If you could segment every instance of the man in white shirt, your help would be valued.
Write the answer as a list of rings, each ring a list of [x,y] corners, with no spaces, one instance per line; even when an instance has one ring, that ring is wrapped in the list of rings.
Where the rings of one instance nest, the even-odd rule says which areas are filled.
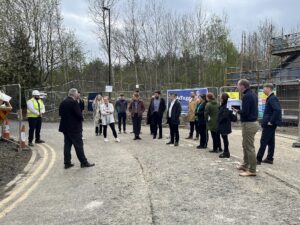
[[[181,110],[181,105],[179,101],[177,99],[177,94],[173,93],[171,94],[170,95],[170,102],[168,107],[167,116],[167,123],[169,124],[170,132],[170,141],[166,144],[171,145],[169,144],[174,144],[174,146],[178,146],[179,144],[179,129]]]
[[[29,146],[33,146],[33,142],[34,134],[35,132],[35,143],[38,144],[46,142],[40,139],[40,134],[42,123],[42,116],[45,112],[45,106],[43,102],[40,98],[40,92],[36,90],[35,89],[32,93],[33,97],[29,100],[27,102],[27,115],[29,126],[29,131],[28,144]]]

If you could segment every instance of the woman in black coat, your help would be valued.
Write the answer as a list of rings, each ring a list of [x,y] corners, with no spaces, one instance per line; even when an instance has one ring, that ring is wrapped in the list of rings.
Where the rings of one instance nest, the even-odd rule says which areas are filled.
[[[221,106],[219,107],[218,122],[218,132],[220,133],[223,140],[224,146],[224,152],[218,157],[223,158],[230,158],[229,146],[228,135],[232,132],[231,125],[231,121],[234,121],[236,117],[233,115],[232,111],[231,111],[227,108],[227,104],[229,97],[227,93],[223,93],[221,97]]]
[[[197,146],[197,149],[205,149],[207,148],[208,136],[208,132],[206,124],[206,122],[204,114],[206,103],[207,103],[206,96],[205,94],[198,96],[199,100],[199,102],[196,108],[195,115],[196,126],[199,134],[200,134],[200,145]]]

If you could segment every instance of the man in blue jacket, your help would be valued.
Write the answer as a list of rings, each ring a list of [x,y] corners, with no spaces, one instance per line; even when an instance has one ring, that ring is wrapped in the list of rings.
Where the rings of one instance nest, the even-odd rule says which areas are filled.
[[[273,160],[275,145],[275,133],[277,126],[280,126],[282,121],[282,116],[281,107],[278,98],[274,95],[273,90],[273,84],[265,84],[264,87],[264,93],[268,96],[266,102],[265,108],[262,121],[262,129],[263,127],[260,143],[260,147],[257,156],[257,163],[259,166],[262,162],[266,163],[273,164]],[[264,154],[267,146],[268,146],[268,154],[266,159],[264,161],[263,158]]]
[[[243,94],[242,101],[242,106],[241,110],[232,109],[240,114],[242,128],[242,135],[243,139],[242,143],[244,156],[243,164],[236,169],[243,171],[238,175],[245,177],[252,176],[256,176],[256,158],[255,147],[254,143],[256,134],[259,129],[259,125],[257,121],[258,115],[258,99],[256,94],[252,92],[249,81],[245,79],[241,79],[238,83],[237,87],[239,91]]]

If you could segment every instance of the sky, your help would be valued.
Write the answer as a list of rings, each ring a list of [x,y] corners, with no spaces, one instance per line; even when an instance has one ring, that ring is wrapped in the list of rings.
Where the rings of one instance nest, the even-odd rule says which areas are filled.
[[[228,25],[230,29],[230,35],[236,46],[239,48],[241,41],[241,34],[244,30],[246,33],[255,31],[260,22],[267,18],[271,20],[280,31],[283,27],[285,33],[289,33],[300,27],[300,15],[299,11],[300,7],[300,0],[216,0],[164,0],[165,8],[170,9],[179,13],[185,13],[192,12],[202,1],[202,5],[206,10],[208,14],[224,15],[224,11],[228,18]],[[101,58],[101,51],[95,33],[96,26],[89,16],[87,0],[62,0],[62,13],[64,20],[65,27],[75,32],[82,43],[88,59],[93,59],[100,56]],[[137,0],[140,1],[148,1],[146,0]]]

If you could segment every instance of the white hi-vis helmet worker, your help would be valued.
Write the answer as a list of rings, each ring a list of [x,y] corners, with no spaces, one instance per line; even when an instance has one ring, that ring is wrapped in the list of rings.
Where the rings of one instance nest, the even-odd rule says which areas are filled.
[[[40,92],[37,90],[35,90],[32,92],[32,96],[40,96]]]

